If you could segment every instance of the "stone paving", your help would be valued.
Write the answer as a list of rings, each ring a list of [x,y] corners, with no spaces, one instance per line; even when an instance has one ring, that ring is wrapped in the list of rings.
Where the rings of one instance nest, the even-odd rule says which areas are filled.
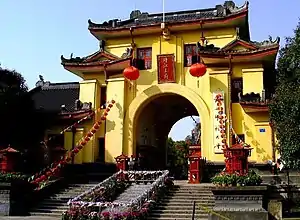
[[[10,220],[8,219],[15,220],[59,220],[62,218],[60,217],[41,216],[22,216],[18,217],[10,216],[2,216],[1,218],[0,216],[0,220]]]

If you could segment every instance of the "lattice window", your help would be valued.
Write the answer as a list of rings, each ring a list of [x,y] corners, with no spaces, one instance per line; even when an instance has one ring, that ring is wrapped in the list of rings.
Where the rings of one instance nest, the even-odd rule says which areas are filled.
[[[184,45],[184,66],[187,67],[191,66],[193,64],[197,63],[198,59],[197,54],[197,49],[195,44],[186,44],[188,45]]]
[[[106,85],[105,87],[101,87],[100,97],[101,95],[100,100],[100,105],[101,107],[106,104],[107,99],[106,98],[106,92],[107,90]]]
[[[137,68],[140,70],[151,69],[152,67],[152,48],[138,48],[137,51]]]
[[[234,102],[239,102],[239,94],[242,95],[243,89],[243,79],[241,78],[233,78],[231,84],[232,84],[231,87],[231,101]]]

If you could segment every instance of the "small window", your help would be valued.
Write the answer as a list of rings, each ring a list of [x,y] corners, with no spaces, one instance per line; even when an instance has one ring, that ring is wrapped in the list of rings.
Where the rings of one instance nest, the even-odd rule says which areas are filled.
[[[151,69],[152,67],[152,48],[138,48],[137,51],[137,60],[136,64],[138,69],[142,70]]]
[[[198,59],[197,52],[197,48],[195,44],[187,44],[189,45],[184,45],[184,66],[187,67],[191,66],[193,64],[197,63]]]
[[[106,98],[106,91],[107,91],[106,87],[101,87],[100,96],[101,96],[100,99],[100,107],[101,107],[106,104],[107,99]]]
[[[232,143],[233,145],[238,143],[238,139],[239,140],[243,142],[245,141],[245,135],[244,134],[241,134],[237,135],[238,137],[237,139],[234,134],[232,137]]]
[[[243,89],[243,79],[241,78],[234,78],[236,79],[232,79],[231,86],[231,100],[233,103],[240,102],[239,97],[242,93]]]

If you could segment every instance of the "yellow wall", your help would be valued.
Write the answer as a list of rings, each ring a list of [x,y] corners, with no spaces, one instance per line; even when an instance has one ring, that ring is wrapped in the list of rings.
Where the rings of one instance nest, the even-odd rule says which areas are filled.
[[[97,159],[98,151],[97,138],[105,136],[106,155],[105,158],[106,162],[114,162],[114,158],[123,152],[129,155],[134,153],[136,143],[141,141],[140,134],[141,130],[137,125],[137,116],[147,102],[166,92],[182,95],[194,104],[199,113],[202,126],[202,135],[201,139],[203,156],[207,158],[207,160],[223,162],[224,158],[222,154],[218,154],[214,153],[212,135],[213,124],[212,113],[212,93],[218,90],[223,90],[225,94],[225,99],[226,113],[231,120],[232,118],[233,127],[238,134],[245,134],[246,142],[250,144],[254,148],[250,160],[258,162],[264,162],[272,156],[271,135],[268,125],[268,116],[259,114],[245,113],[240,104],[232,104],[232,115],[229,111],[230,104],[229,72],[229,68],[218,68],[210,67],[206,75],[198,79],[193,77],[189,73],[189,68],[184,67],[184,52],[183,48],[184,44],[194,44],[200,40],[200,30],[196,31],[187,31],[171,35],[170,40],[166,41],[160,35],[135,36],[134,41],[137,48],[152,47],[152,69],[140,71],[140,78],[134,82],[125,81],[121,73],[112,79],[104,80],[104,73],[84,73],[84,79],[80,86],[80,101],[93,102],[93,107],[97,108],[99,106],[100,94],[100,86],[107,85],[107,100],[115,99],[116,104],[109,113],[108,119],[105,126],[102,126],[94,138],[83,151],[81,156],[76,156],[76,163],[85,162],[93,162]],[[251,93],[249,92],[261,93],[263,89],[263,68],[262,63],[253,63],[249,61],[249,63],[234,63],[232,78],[243,77],[243,93]],[[175,54],[176,84],[158,84],[157,79],[157,54]],[[215,30],[207,30],[203,33],[209,44],[213,44],[218,47],[222,47],[236,38],[236,32],[234,28],[226,28]],[[105,50],[120,57],[124,52],[126,48],[130,47],[131,39],[107,39]],[[86,124],[86,130],[92,126],[93,120],[88,124]],[[265,132],[259,132],[259,129],[265,129]],[[82,134],[77,132],[76,137]],[[99,116],[94,120],[98,120]]]
[[[242,69],[243,87],[243,94],[254,92],[255,93],[259,93],[261,97],[262,96],[263,86],[263,68],[244,68],[246,69]]]
[[[114,79],[109,79],[107,83],[107,100],[115,100],[115,106],[110,110],[108,118],[106,121],[106,125],[105,144],[106,148],[105,153],[105,160],[110,162],[114,161],[114,158],[120,155],[123,151],[123,133],[124,129],[123,125],[124,113],[124,97],[125,99],[124,93],[125,89],[124,88],[124,78],[116,78]]]

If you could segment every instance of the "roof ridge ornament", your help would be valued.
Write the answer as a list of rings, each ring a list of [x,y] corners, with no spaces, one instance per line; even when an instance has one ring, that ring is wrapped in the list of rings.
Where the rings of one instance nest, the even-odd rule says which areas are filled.
[[[125,53],[122,54],[121,58],[125,58],[123,59],[131,57],[133,54],[133,48],[132,47],[128,47],[127,49],[126,47]]]
[[[45,81],[43,76],[41,75],[39,75],[39,79],[36,83],[35,86],[38,87],[45,87],[50,86],[51,82],[50,84],[50,81]]]
[[[273,37],[269,35],[269,39],[259,42],[255,41],[251,41],[251,43],[260,47],[264,47],[274,45],[276,45],[280,43],[280,37],[276,37],[273,41]]]

